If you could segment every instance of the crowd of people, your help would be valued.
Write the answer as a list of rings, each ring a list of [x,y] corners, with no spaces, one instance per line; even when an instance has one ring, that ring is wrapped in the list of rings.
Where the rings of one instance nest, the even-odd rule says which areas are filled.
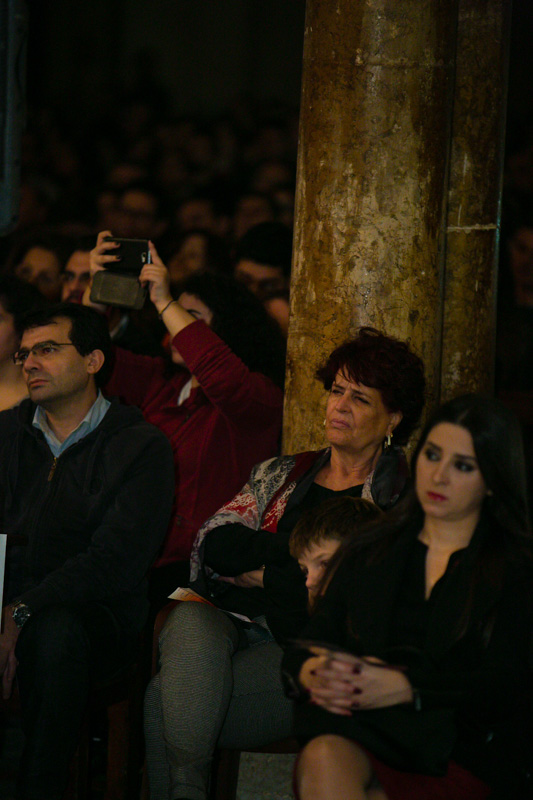
[[[178,586],[190,585],[202,601],[177,603],[160,634],[159,672],[148,684],[145,701],[146,758],[151,800],[206,800],[216,747],[253,748],[295,733],[302,746],[295,768],[294,791],[301,800],[482,800],[527,796],[532,787],[533,705],[533,555],[524,454],[519,424],[500,400],[471,395],[454,399],[431,414],[408,466],[404,450],[419,422],[425,402],[424,364],[411,346],[371,327],[362,328],[313,369],[325,389],[324,449],[280,456],[294,189],[294,118],[279,111],[265,119],[242,114],[207,125],[157,117],[150,103],[130,100],[92,143],[89,159],[94,175],[85,177],[79,146],[48,117],[26,136],[20,225],[3,243],[4,266],[0,276],[0,530],[14,541],[7,560],[0,656],[4,698],[17,681],[25,736],[16,800],[62,800],[90,685],[121,674],[135,656],[140,633]],[[147,257],[137,276],[147,300],[139,310],[95,297],[94,286],[120,266],[124,252],[116,238],[145,240]],[[508,238],[508,257],[515,288],[505,313],[528,302],[528,227],[521,223]],[[529,386],[510,386],[502,363],[498,390],[523,409]]]

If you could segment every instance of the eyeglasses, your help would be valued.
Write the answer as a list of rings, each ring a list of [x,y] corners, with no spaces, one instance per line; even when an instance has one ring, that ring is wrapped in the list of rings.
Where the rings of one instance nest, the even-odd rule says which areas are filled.
[[[22,349],[13,354],[12,358],[15,365],[20,366],[24,364],[31,353],[35,358],[47,360],[48,359],[58,352],[61,347],[68,346],[76,346],[72,343],[59,343],[51,341],[45,341],[47,342],[38,343],[28,349]]]

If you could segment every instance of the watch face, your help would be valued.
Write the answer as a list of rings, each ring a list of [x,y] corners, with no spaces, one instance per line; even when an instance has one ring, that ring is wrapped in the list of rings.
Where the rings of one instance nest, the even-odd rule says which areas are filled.
[[[12,613],[13,619],[18,628],[21,628],[30,617],[31,615],[31,610],[27,605],[23,604],[19,604],[13,608]]]

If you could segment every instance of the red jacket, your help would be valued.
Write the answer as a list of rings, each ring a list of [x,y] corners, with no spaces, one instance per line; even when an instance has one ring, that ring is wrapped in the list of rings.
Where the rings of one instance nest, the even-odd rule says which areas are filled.
[[[175,496],[172,518],[163,549],[156,566],[189,559],[193,541],[200,525],[237,492],[245,482],[254,464],[276,454],[278,449],[282,415],[282,392],[270,379],[259,373],[252,373],[242,362],[202,320],[189,325],[175,336],[172,343],[179,350],[190,372],[182,370],[165,378],[166,363],[163,359],[140,355],[116,348],[116,362],[112,376],[106,387],[106,393],[118,395],[124,403],[138,405],[147,420],[164,432],[172,446],[175,468]],[[178,396],[192,373],[200,384],[182,405],[177,405]]]

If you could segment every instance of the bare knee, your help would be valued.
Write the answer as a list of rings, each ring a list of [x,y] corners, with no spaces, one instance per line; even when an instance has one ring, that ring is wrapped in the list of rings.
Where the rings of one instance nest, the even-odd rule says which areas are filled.
[[[302,800],[318,800],[322,798],[338,797],[359,799],[367,797],[367,791],[372,779],[372,771],[370,763],[364,751],[355,743],[343,737],[331,734],[324,734],[310,741],[301,751],[296,768],[296,782]]]
[[[308,742],[301,751],[298,761],[298,767],[297,772],[306,769],[323,769],[330,761],[335,758],[338,747],[343,745],[343,738],[332,734],[325,734],[317,737]]]

